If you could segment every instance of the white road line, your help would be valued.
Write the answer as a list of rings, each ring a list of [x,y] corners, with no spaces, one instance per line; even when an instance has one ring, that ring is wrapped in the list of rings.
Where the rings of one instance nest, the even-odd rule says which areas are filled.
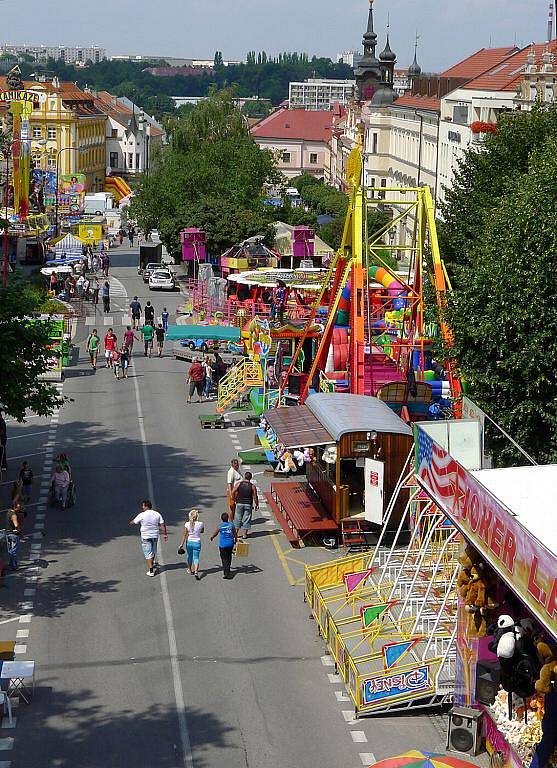
[[[337,701],[341,702],[350,701],[350,697],[342,691],[335,691],[335,696],[337,700]]]
[[[4,738],[0,739],[0,750],[5,751],[9,750],[13,748],[14,740],[14,738],[10,737],[8,738]]]
[[[9,619],[7,619],[0,621],[0,625],[6,624],[11,622],[19,620],[20,617],[16,616]]]
[[[20,439],[34,437],[34,436],[46,434],[49,430],[43,430],[43,431],[32,433],[14,436],[9,437],[6,439],[11,440]]]
[[[102,317],[103,323],[101,323],[105,326],[113,326],[114,324],[113,317],[104,317],[103,319]]]
[[[26,653],[27,651],[27,645],[25,644],[16,644],[14,647],[14,654],[18,654],[21,655]]]
[[[16,632],[16,639],[26,639],[29,635],[29,630],[27,629],[21,629]]]
[[[19,459],[27,458],[32,456],[43,455],[44,455],[45,451],[40,451],[38,452],[30,453],[17,456],[11,456],[8,458],[12,461]]]
[[[343,718],[344,718],[346,722],[351,723],[356,722],[355,719],[355,714],[353,710],[343,710],[342,712]]]
[[[350,731],[350,734],[354,743],[367,743],[367,738],[364,732],[362,731]]]
[[[343,681],[340,675],[332,673],[328,673],[328,678],[330,683],[334,684],[338,683],[342,683]]]
[[[240,432],[244,432],[250,430],[256,429],[259,427],[253,426],[249,426],[251,427],[246,427],[240,428],[236,431]]]
[[[370,752],[366,753],[360,753],[359,755],[362,765],[366,766],[370,766],[377,762],[374,754]]]
[[[333,658],[329,655],[325,655],[321,657],[321,661],[324,666],[334,666],[334,662]]]
[[[167,583],[166,573],[163,569],[159,576],[166,622],[172,673],[177,714],[183,757],[183,765],[187,768],[194,768],[191,743],[186,714],[185,704],[179,665],[176,637],[172,610]],[[134,377],[134,385],[137,411],[148,490],[149,495],[156,507],[151,467],[139,389],[138,380]],[[164,567],[164,560],[162,550],[158,556],[160,564]]]
[[[24,624],[32,623],[31,622],[32,616],[31,614],[27,614],[19,617],[19,623]],[[8,620],[12,622],[12,619]]]
[[[16,726],[16,722],[17,718],[12,716],[12,720],[11,725],[8,717],[3,717],[1,723],[1,728],[4,729],[14,729]],[[2,761],[1,763],[0,761],[0,768],[4,763],[6,761]]]

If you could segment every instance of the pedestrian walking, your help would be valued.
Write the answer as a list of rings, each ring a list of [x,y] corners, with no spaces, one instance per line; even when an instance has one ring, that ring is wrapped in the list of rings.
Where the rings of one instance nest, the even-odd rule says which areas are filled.
[[[219,538],[219,549],[223,570],[223,579],[231,579],[231,565],[234,546],[237,539],[237,531],[233,524],[229,519],[227,513],[221,513],[221,522],[209,539],[213,541],[218,534]]]
[[[163,349],[164,348],[165,332],[161,322],[159,323],[155,331],[156,335],[158,355],[158,357],[162,357]]]
[[[66,507],[70,482],[70,473],[64,468],[62,464],[58,463],[51,480],[53,485],[54,495],[54,500],[61,504],[63,511]]]
[[[100,262],[99,257],[97,253],[92,254],[92,268],[95,273],[99,270]]]
[[[256,486],[252,483],[252,473],[248,471],[244,475],[244,479],[237,482],[234,489],[233,496],[235,503],[234,525],[243,538],[247,538],[252,522],[253,510],[259,510],[259,503],[257,490]]]
[[[166,307],[164,307],[162,312],[161,315],[161,319],[165,334],[168,332],[169,320],[169,313]]]
[[[3,414],[2,410],[0,410],[0,471],[8,470],[7,459],[7,426]]]
[[[142,334],[143,338],[144,346],[144,356],[151,357],[152,353],[153,345],[154,329],[152,325],[146,323],[140,330]]]
[[[78,298],[82,299],[84,295],[84,290],[85,278],[83,274],[81,274],[77,280],[76,285]]]
[[[120,351],[116,348],[112,354],[112,366],[115,378],[118,380],[119,379],[120,365],[120,361],[121,355]]]
[[[135,231],[133,227],[130,227],[128,231],[128,235],[130,248],[133,248],[134,244]]]
[[[199,559],[201,548],[201,537],[205,530],[203,522],[199,520],[199,512],[196,508],[189,511],[189,519],[185,524],[177,554],[184,554],[184,542],[186,545],[187,559],[186,568],[189,573],[194,575],[197,581],[200,579],[199,572]]]
[[[201,362],[197,359],[192,362],[186,378],[186,383],[188,386],[187,404],[191,404],[191,398],[195,391],[197,392],[198,398],[198,402],[203,402],[204,383],[205,375],[205,370]]]
[[[104,342],[105,351],[106,367],[111,368],[113,364],[113,356],[115,351],[117,347],[117,337],[114,333],[112,328],[109,328],[107,334],[105,335]]]
[[[231,521],[234,519],[235,503],[233,496],[236,483],[242,480],[242,476],[239,470],[240,464],[239,459],[235,458],[231,460],[231,465],[228,471],[226,487],[229,512],[229,518]]]
[[[110,283],[107,281],[105,281],[102,288],[102,292],[103,308],[105,313],[110,312]]]
[[[90,296],[90,290],[91,282],[88,277],[84,278],[83,289],[83,296],[85,300],[89,300]]]
[[[155,311],[153,306],[152,306],[150,301],[147,301],[144,311],[145,324],[151,324],[154,328],[155,316]]]
[[[129,349],[125,343],[120,350],[120,365],[122,372],[122,378],[128,379],[128,372],[130,357],[130,353]]]
[[[124,232],[121,228],[118,233],[118,237],[120,246],[122,246],[124,237]]]
[[[141,504],[141,512],[129,521],[129,525],[140,525],[140,536],[142,549],[148,568],[146,575],[151,577],[155,577],[156,557],[159,538],[161,533],[166,541],[168,537],[167,530],[165,522],[161,514],[152,508],[152,504],[150,500],[144,500]]]
[[[23,461],[19,474],[19,480],[21,484],[21,490],[23,501],[29,503],[31,499],[32,492],[33,478],[34,477],[33,472],[27,461]]]
[[[101,255],[102,265],[103,274],[105,277],[109,277],[110,261],[109,255],[103,252]]]
[[[213,371],[210,359],[207,355],[204,359],[202,364],[204,369],[205,374],[204,385],[204,395],[205,399],[209,399],[210,389],[211,391],[212,379]]]
[[[98,279],[95,275],[92,287],[92,303],[96,310],[99,300],[100,284]]]
[[[139,328],[142,308],[137,296],[135,296],[129,306],[130,310],[132,319],[132,324],[135,331]]]
[[[134,331],[132,330],[131,326],[128,325],[123,335],[123,339],[124,343],[128,350],[130,360],[132,355],[133,349],[134,340],[139,340],[139,337],[135,335]]]
[[[7,545],[10,567],[15,571],[18,566],[17,555],[21,541],[25,541],[24,530],[24,523],[25,513],[22,505],[19,501],[15,501],[6,515]]]
[[[100,341],[97,330],[98,329],[94,328],[88,338],[86,344],[87,351],[89,355],[91,365],[93,370],[96,371],[97,363],[97,358],[99,349]]]

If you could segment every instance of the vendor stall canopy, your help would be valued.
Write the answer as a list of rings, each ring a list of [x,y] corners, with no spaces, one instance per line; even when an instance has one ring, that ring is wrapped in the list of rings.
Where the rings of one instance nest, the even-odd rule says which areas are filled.
[[[241,333],[239,328],[230,326],[208,325],[170,325],[165,339],[177,341],[188,339],[192,339],[228,341],[239,341],[241,337]]]
[[[412,437],[412,429],[383,402],[375,397],[341,393],[309,395],[305,404],[331,436],[334,442],[338,442],[343,435],[356,432],[371,432],[407,435]]]
[[[334,443],[332,437],[306,405],[267,410],[263,415],[277,437],[277,441],[286,448],[305,447],[312,447]]]

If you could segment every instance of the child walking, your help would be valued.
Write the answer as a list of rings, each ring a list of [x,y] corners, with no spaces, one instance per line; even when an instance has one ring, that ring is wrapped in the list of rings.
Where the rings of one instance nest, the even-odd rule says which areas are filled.
[[[33,472],[27,461],[23,461],[19,475],[19,479],[21,484],[21,492],[24,502],[30,502],[31,498],[33,479]]]

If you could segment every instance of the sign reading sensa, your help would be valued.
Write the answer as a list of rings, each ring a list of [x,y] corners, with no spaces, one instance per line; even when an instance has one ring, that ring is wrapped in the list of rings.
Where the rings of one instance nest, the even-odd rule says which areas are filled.
[[[369,678],[362,681],[363,706],[368,706],[386,700],[402,700],[416,696],[421,696],[434,691],[434,686],[429,663],[410,670],[401,671],[397,673]]]

